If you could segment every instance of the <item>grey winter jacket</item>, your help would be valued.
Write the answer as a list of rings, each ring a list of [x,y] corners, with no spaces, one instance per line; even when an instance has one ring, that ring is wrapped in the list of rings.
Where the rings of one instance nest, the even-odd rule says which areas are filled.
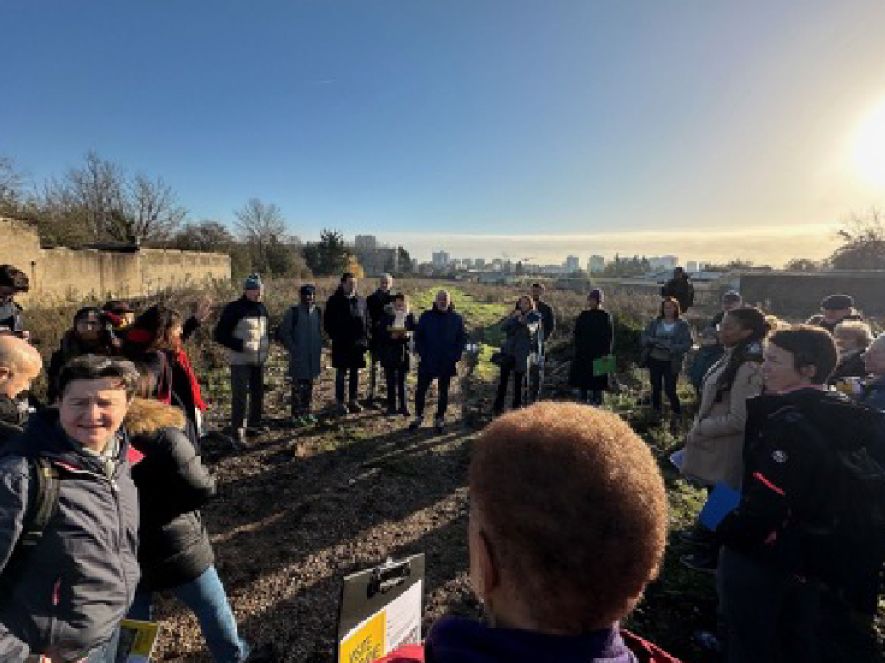
[[[664,319],[655,317],[647,326],[641,337],[641,342],[643,346],[651,351],[651,358],[659,360],[670,360],[674,373],[678,373],[681,369],[685,355],[691,348],[693,343],[690,326],[683,318],[676,319],[671,333],[667,333],[664,327]]]
[[[506,338],[502,348],[502,352],[514,358],[514,372],[523,373],[527,371],[530,363],[536,355],[538,348],[538,332],[542,322],[542,316],[537,311],[530,311],[521,322],[519,318],[511,317],[506,318],[502,325],[502,330],[506,333]]]
[[[57,409],[47,409],[31,417],[23,434],[11,443],[0,459],[0,570],[6,566],[22,531],[29,494],[30,472],[25,454],[48,458],[61,476],[57,511],[44,530],[41,541],[28,555],[0,597],[0,659],[5,663],[24,661],[29,654],[46,654],[55,662],[73,662],[108,641],[131,604],[139,577],[137,553],[138,511],[137,495],[127,458],[128,444],[124,439],[114,463],[105,468],[106,460],[86,454],[59,427]]]
[[[316,306],[307,307],[302,304],[288,308],[279,330],[279,339],[289,353],[289,374],[292,379],[299,380],[313,380],[321,373],[321,356],[323,343],[322,328],[322,316],[320,308]]]

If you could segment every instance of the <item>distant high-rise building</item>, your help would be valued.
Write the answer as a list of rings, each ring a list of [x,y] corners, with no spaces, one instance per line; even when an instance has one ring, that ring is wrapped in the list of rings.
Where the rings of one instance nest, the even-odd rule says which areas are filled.
[[[598,255],[591,255],[588,261],[588,273],[598,273],[604,271],[605,265],[605,257]]]
[[[447,267],[451,259],[450,254],[445,251],[432,252],[432,261],[433,267],[439,269]]]
[[[356,235],[354,243],[354,248],[357,250],[371,251],[377,248],[377,240],[375,235]]]
[[[580,271],[580,262],[578,256],[568,255],[564,264],[565,270],[568,274],[569,273]]]
[[[690,273],[694,273],[699,271],[698,262],[694,260],[689,260],[686,264],[686,271]]]
[[[485,268],[486,264],[486,260],[483,258],[475,258],[474,261],[474,267],[478,269],[482,269]]]
[[[663,256],[658,256],[647,258],[652,269],[656,270],[671,269],[675,268],[679,263],[678,257],[673,255],[667,255]]]

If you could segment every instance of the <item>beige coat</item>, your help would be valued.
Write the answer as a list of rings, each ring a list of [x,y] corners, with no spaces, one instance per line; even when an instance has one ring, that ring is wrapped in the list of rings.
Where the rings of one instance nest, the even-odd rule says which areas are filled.
[[[698,480],[707,485],[723,482],[734,488],[739,488],[742,475],[742,455],[747,414],[746,400],[760,394],[762,390],[761,366],[758,362],[746,361],[739,367],[731,389],[723,394],[720,402],[715,402],[717,380],[726,368],[731,353],[727,350],[725,355],[710,369],[704,379],[699,412],[687,437],[682,472],[686,477]]]

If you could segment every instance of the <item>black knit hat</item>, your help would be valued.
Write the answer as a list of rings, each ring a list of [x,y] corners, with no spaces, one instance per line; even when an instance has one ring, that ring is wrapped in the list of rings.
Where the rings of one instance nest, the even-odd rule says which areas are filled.
[[[854,300],[850,295],[842,294],[833,294],[826,297],[822,300],[820,305],[822,309],[829,310],[840,310],[853,308],[854,304]]]

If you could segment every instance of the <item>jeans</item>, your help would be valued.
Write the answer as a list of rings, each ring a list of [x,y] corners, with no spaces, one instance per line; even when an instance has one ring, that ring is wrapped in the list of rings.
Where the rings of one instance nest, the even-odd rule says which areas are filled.
[[[423,416],[426,400],[426,393],[431,383],[434,379],[438,379],[438,396],[436,417],[442,419],[445,415],[448,404],[450,384],[452,375],[441,375],[436,378],[419,370],[416,388],[415,401],[416,416],[419,417]]]
[[[116,628],[109,641],[95,648],[83,659],[84,663],[115,663],[120,634],[120,629]]]
[[[357,400],[358,395],[359,377],[359,368],[355,367],[343,368],[336,368],[335,387],[335,394],[336,402],[340,404],[344,403],[345,399],[345,377],[349,372],[348,393],[348,400],[352,402]]]
[[[258,425],[262,417],[264,394],[264,365],[231,365],[231,386],[232,390],[231,423],[232,429],[235,431],[246,426],[246,412],[248,399],[248,424],[253,425]]]
[[[677,385],[678,373],[673,371],[672,364],[669,360],[660,360],[649,358],[648,361],[652,391],[652,408],[660,413],[662,405],[661,393],[663,388],[669,400],[673,413],[677,414],[681,414],[681,406],[676,388]]]
[[[504,364],[501,369],[499,382],[494,407],[497,410],[503,409],[504,402],[506,395],[508,382],[511,374],[513,375],[513,392],[512,409],[519,409],[522,405],[523,387],[526,374],[523,372],[514,371],[512,366]]]
[[[307,379],[300,379],[293,381],[291,389],[291,413],[293,417],[309,414],[311,410],[312,397],[313,393],[313,380]]]
[[[816,635],[819,610],[819,590],[816,581],[799,579],[793,575],[761,563],[728,547],[723,547],[720,555],[717,576],[717,589],[725,632],[726,663],[773,663],[783,661],[800,661],[804,663],[814,663],[819,660],[819,651]]]
[[[405,387],[405,382],[407,370],[404,366],[387,366],[385,369],[385,375],[387,390],[387,408],[392,411],[397,410],[407,410],[407,405]],[[396,405],[399,400],[399,406]]]
[[[231,609],[223,586],[214,566],[211,566],[196,579],[172,589],[172,593],[181,601],[190,608],[199,621],[204,638],[214,660],[218,663],[240,663],[248,657],[250,648],[238,634],[236,621]],[[150,620],[152,611],[152,594],[138,589],[129,613],[129,619]]]

